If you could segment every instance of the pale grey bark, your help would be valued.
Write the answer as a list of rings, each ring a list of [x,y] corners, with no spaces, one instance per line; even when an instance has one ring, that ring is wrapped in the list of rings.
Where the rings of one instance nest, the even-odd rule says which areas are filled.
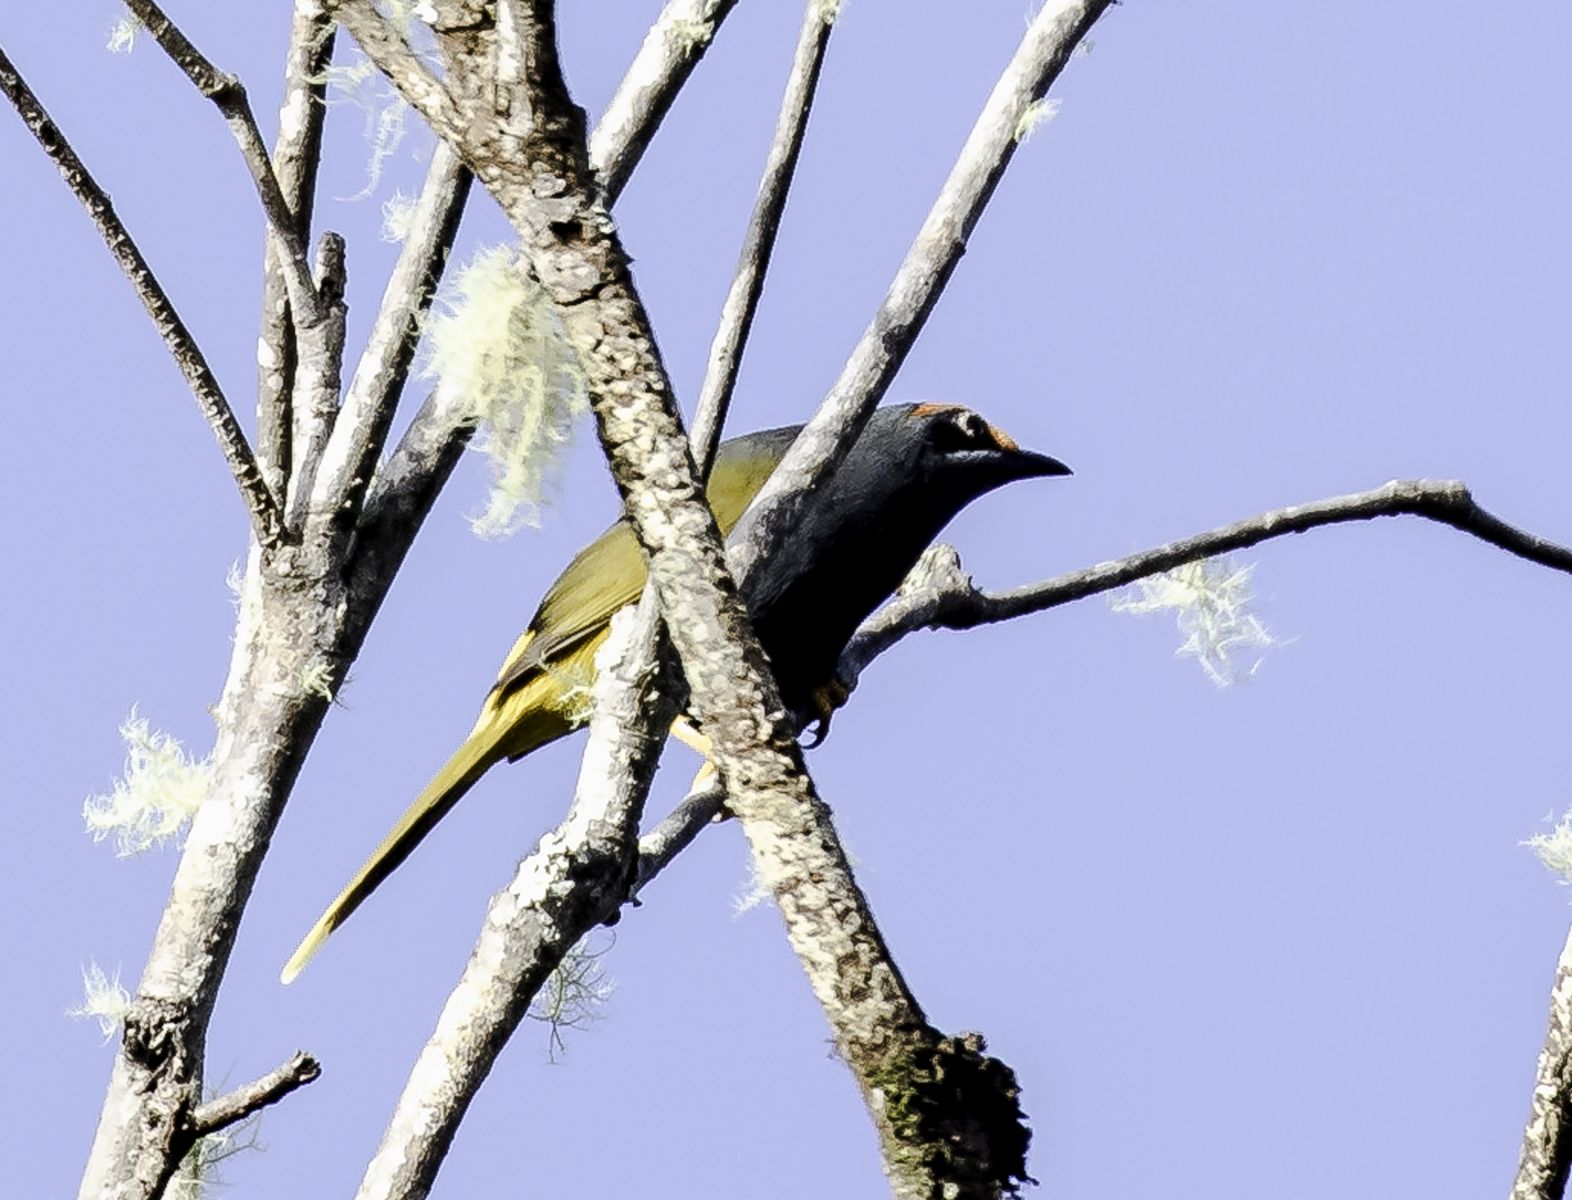
[[[1529,1117],[1525,1130],[1516,1175],[1509,1200],[1562,1200],[1572,1162],[1572,934],[1570,930],[1558,960],[1550,1001],[1547,1033],[1538,1064]]]

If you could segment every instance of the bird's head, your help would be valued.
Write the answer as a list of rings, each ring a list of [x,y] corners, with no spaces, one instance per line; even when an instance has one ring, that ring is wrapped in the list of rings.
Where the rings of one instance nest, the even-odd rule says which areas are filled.
[[[944,491],[956,490],[971,498],[1018,479],[1071,474],[1071,470],[1056,458],[1023,449],[1009,436],[974,411],[959,405],[926,403],[890,410],[905,427],[901,434],[915,442],[919,469],[929,487],[936,485]]]

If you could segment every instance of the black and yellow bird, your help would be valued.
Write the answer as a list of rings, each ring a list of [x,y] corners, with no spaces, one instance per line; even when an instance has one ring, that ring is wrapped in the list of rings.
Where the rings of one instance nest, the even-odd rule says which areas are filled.
[[[749,608],[785,704],[794,711],[811,713],[834,683],[837,659],[859,625],[894,590],[939,531],[969,502],[1015,479],[1070,473],[1058,460],[1024,450],[977,414],[958,405],[918,404],[877,409],[837,472],[812,498],[802,518],[826,536],[811,563],[780,554],[763,564]],[[647,574],[642,552],[627,522],[621,521],[575,557],[554,584],[505,661],[471,732],[308,933],[281,973],[284,983],[292,981],[325,940],[404,859],[482,774],[502,759],[516,760],[581,725],[595,658],[615,611],[639,598]],[[720,446],[706,495],[723,534],[729,533],[801,429],[800,425],[744,435]]]

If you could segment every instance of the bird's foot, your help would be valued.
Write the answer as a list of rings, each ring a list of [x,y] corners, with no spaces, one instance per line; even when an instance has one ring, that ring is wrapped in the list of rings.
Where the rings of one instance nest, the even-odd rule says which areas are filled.
[[[832,676],[828,682],[810,693],[809,701],[815,717],[809,722],[813,732],[811,740],[805,746],[810,749],[817,747],[827,738],[834,712],[845,705],[851,693],[849,688],[836,676]]]

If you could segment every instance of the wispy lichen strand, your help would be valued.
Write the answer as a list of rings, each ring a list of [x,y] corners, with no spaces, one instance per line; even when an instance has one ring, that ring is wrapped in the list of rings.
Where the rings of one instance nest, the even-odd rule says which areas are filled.
[[[1572,810],[1567,810],[1551,830],[1533,835],[1522,843],[1531,849],[1545,867],[1558,877],[1563,884],[1572,883]]]
[[[570,440],[574,422],[588,409],[582,373],[548,298],[508,247],[482,249],[454,280],[453,295],[430,320],[428,373],[436,378],[443,399],[466,407],[479,425],[474,445],[492,464],[492,486],[485,508],[470,520],[476,533],[484,537],[503,536],[536,521],[546,493],[556,477],[560,453]]]
[[[1174,610],[1179,628],[1185,639],[1175,654],[1196,658],[1207,675],[1217,686],[1228,686],[1254,675],[1262,663],[1261,655],[1253,653],[1279,643],[1250,609],[1253,598],[1251,583],[1253,564],[1236,568],[1226,555],[1181,565],[1176,569],[1138,581],[1133,589],[1109,599],[1114,611],[1135,615],[1148,615],[1163,611]]]
[[[121,983],[118,970],[111,977],[95,962],[91,962],[82,968],[83,1000],[81,1004],[65,1010],[69,1017],[96,1020],[106,1044],[120,1030],[131,1003],[131,995]]]
[[[113,836],[119,856],[129,856],[160,845],[179,834],[206,797],[211,781],[211,764],[205,759],[193,759],[173,736],[155,730],[133,709],[119,731],[128,751],[123,774],[109,793],[90,797],[84,804],[84,817],[88,831],[96,842]]]

